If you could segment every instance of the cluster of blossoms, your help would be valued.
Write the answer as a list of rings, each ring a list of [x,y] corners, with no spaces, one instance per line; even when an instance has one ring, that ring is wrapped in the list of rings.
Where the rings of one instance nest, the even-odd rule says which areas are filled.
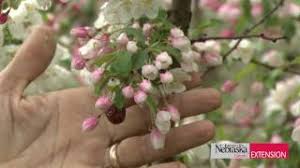
[[[222,58],[220,55],[220,45],[214,41],[198,42],[192,43],[182,30],[172,25],[168,20],[164,19],[164,11],[155,19],[143,18],[123,27],[113,31],[103,28],[101,31],[91,27],[79,27],[71,29],[71,34],[75,37],[78,45],[74,50],[72,61],[72,66],[76,69],[89,71],[91,80],[99,97],[95,104],[95,107],[101,109],[109,120],[116,125],[124,121],[126,116],[126,102],[133,100],[138,106],[147,106],[152,114],[153,127],[151,135],[151,139],[155,149],[160,149],[164,147],[165,136],[169,131],[171,127],[171,122],[177,123],[180,119],[180,115],[177,108],[167,102],[167,96],[176,93],[180,93],[186,90],[184,82],[191,80],[190,73],[202,71],[207,67],[214,66],[222,64]],[[97,125],[100,115],[89,118],[83,122],[83,130],[90,130]],[[156,101],[157,96],[161,98],[163,103]]]

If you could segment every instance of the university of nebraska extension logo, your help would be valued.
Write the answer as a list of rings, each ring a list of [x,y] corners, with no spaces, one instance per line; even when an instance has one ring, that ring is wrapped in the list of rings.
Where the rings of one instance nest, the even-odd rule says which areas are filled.
[[[212,144],[211,145],[211,159],[288,159],[289,155],[289,151],[288,144],[284,143],[280,144],[270,143],[221,143],[214,143]]]

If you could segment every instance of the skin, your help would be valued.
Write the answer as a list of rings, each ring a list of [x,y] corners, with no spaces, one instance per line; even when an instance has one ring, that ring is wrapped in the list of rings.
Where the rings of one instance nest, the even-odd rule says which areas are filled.
[[[12,62],[0,73],[0,150],[0,168],[7,168],[56,168],[60,167],[67,168],[103,168],[108,164],[106,151],[113,144],[120,143],[117,152],[121,167],[127,168],[138,167],[151,162],[168,158],[186,150],[200,145],[210,140],[214,135],[214,125],[209,121],[200,121],[172,129],[167,136],[165,149],[157,151],[152,148],[149,138],[150,114],[147,110],[136,106],[128,106],[126,119],[121,125],[113,125],[105,117],[101,117],[100,122],[96,129],[90,132],[84,133],[80,130],[82,122],[85,118],[102,113],[94,108],[96,98],[90,89],[84,87],[59,91],[33,96],[24,96],[23,92],[29,83],[45,71],[51,60],[55,50],[55,33],[49,28],[45,26],[40,26],[33,29],[31,34],[18,51]],[[215,89],[193,89],[179,95],[174,96],[169,101],[177,106],[182,117],[186,117],[208,112],[217,108],[221,105],[220,95]],[[152,168],[176,168],[185,167],[182,163],[175,162],[152,166]],[[196,76],[193,82],[187,84],[191,88],[200,83]]]

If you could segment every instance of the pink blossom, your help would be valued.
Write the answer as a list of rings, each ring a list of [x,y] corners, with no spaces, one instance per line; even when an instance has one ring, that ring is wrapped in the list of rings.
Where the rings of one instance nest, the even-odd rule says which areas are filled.
[[[143,32],[146,37],[149,37],[152,31],[153,27],[154,26],[149,23],[145,23],[143,26]]]
[[[136,53],[138,51],[138,47],[136,42],[134,41],[129,41],[127,44],[127,46],[126,48],[128,49],[126,50],[132,53]]]
[[[82,124],[82,131],[84,131],[84,132],[93,130],[97,125],[98,123],[98,118],[96,117],[92,117],[85,119],[83,123]]]
[[[177,38],[184,37],[184,33],[181,29],[174,27],[176,28],[173,28],[170,30],[171,38]]]
[[[199,7],[208,8],[211,10],[216,11],[217,11],[221,4],[220,0],[201,0],[199,3]]]
[[[206,65],[211,66],[216,66],[222,64],[223,61],[222,58],[217,52],[212,52],[212,51],[210,52],[206,52],[201,59],[202,60],[200,61]]]
[[[77,49],[75,49],[73,54],[71,64],[74,69],[79,70],[83,69],[86,65],[86,60],[82,58]]]
[[[189,48],[191,45],[191,44],[190,40],[186,37],[185,36],[183,37],[175,38],[171,38],[171,43],[173,47],[178,49],[180,50],[184,50],[182,51],[189,49]]]
[[[277,134],[273,134],[270,140],[271,143],[282,143],[283,141],[280,135]]]
[[[150,140],[152,145],[155,150],[163,149],[165,145],[165,138],[166,138],[164,134],[161,133],[158,129],[154,128],[155,129],[152,129],[150,136]]]
[[[230,93],[234,91],[238,84],[235,82],[230,80],[226,80],[228,81],[225,81],[221,89],[222,92],[226,93]]]
[[[263,7],[261,3],[256,3],[252,5],[251,13],[253,17],[257,17],[262,15],[263,11]]]
[[[170,72],[164,72],[166,73],[161,73],[160,76],[160,80],[161,82],[167,84],[165,83],[169,83],[173,82],[174,78],[172,73]]]
[[[296,127],[300,126],[300,117],[296,119],[294,123],[294,127],[296,128]]]
[[[242,13],[240,9],[238,4],[232,3],[224,3],[223,6],[222,4],[218,10],[218,16],[223,19],[227,21],[229,21],[233,23],[235,23],[238,19]]]
[[[92,28],[88,27],[75,27],[77,28],[73,28],[70,33],[72,33],[70,34],[78,38],[87,38],[93,35],[94,31]]]
[[[106,111],[111,107],[113,103],[111,99],[112,98],[110,98],[107,96],[101,96],[96,102],[95,107],[100,109]]]
[[[235,31],[234,33],[233,29],[228,29],[230,28],[226,29],[223,29],[220,34],[222,37],[233,37],[235,35]]]
[[[256,81],[253,83],[252,84],[250,90],[253,95],[258,95],[262,93],[263,92],[264,86],[262,82]]]
[[[94,70],[91,75],[92,79],[92,81],[96,83],[97,82],[101,79],[104,73],[104,69],[103,68],[99,68],[95,70]]]
[[[164,52],[160,53],[160,54],[156,56],[155,65],[157,68],[158,69],[167,69],[171,64],[172,66],[173,61],[172,59],[167,52]]]
[[[179,122],[180,120],[180,114],[178,110],[175,106],[172,105],[168,105],[167,107],[167,111],[170,112],[171,116],[171,120],[175,122]]]
[[[145,102],[147,98],[147,95],[144,91],[140,90],[138,91],[134,94],[134,100],[137,104],[141,104]]]
[[[128,98],[132,98],[134,95],[134,91],[133,87],[129,85],[130,86],[127,86],[122,89],[122,93],[124,96],[124,97]]]
[[[139,85],[139,87],[143,92],[148,93],[152,90],[152,85],[150,81],[149,80],[145,80],[145,78]]]
[[[117,43],[121,46],[126,46],[129,41],[129,39],[126,33],[122,33],[122,35],[121,33],[117,39]]]

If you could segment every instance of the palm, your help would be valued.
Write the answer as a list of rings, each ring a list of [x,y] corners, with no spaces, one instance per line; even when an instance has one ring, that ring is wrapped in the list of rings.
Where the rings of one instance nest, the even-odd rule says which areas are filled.
[[[167,145],[165,149],[160,151],[153,150],[149,143],[148,132],[150,122],[147,111],[136,106],[132,106],[127,109],[127,118],[121,125],[113,125],[108,122],[105,117],[101,118],[100,123],[96,130],[88,133],[82,133],[81,128],[81,124],[84,118],[101,113],[96,111],[94,107],[95,98],[88,88],[79,88],[49,93],[45,95],[26,97],[22,97],[22,93],[27,84],[42,72],[47,66],[51,59],[54,49],[54,41],[52,37],[52,32],[46,27],[38,27],[29,39],[18,52],[16,57],[12,62],[0,75],[0,106],[2,107],[0,121],[0,166],[5,167],[76,167],[83,168],[104,167],[106,160],[106,151],[114,143],[121,142],[118,149],[119,161],[122,167],[133,167],[172,156],[178,153],[206,142],[213,136],[213,127],[211,123],[207,121],[196,122],[185,126],[173,129],[167,136]],[[211,89],[202,89],[187,92],[172,99],[173,103],[177,105],[180,110],[183,117],[190,116],[209,111],[219,106],[220,102],[218,93]],[[40,56],[39,60],[36,59],[36,54]],[[172,167],[170,164],[165,167]],[[159,168],[164,166],[160,165]]]

